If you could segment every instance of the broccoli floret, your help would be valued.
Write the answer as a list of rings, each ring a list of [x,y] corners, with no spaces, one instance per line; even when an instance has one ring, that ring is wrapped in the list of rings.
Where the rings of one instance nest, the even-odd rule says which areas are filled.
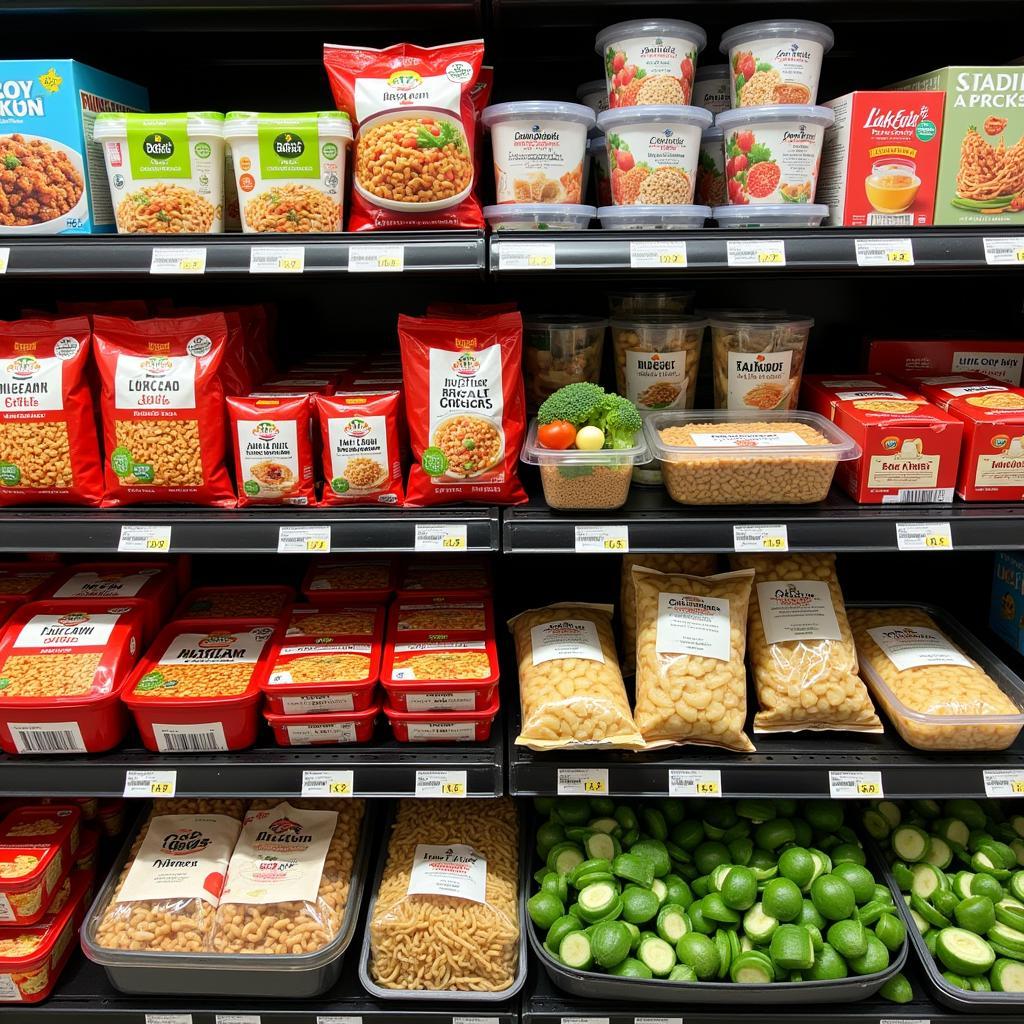
[[[587,382],[577,382],[563,387],[548,397],[541,405],[538,412],[538,420],[540,424],[547,424],[557,420],[571,423],[578,428],[593,422],[591,418],[595,415],[606,397],[604,389],[598,385]]]
[[[620,396],[612,394],[607,396],[603,407],[604,413],[602,422],[594,425],[601,426],[605,433],[605,448],[618,449],[634,447],[636,434],[642,429],[642,421],[639,413],[632,402]]]

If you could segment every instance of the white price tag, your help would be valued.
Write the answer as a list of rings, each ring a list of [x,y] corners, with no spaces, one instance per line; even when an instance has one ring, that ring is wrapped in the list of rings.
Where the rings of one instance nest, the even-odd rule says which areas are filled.
[[[1024,796],[1024,768],[1017,769],[992,769],[983,771],[984,785],[986,796],[991,798],[1002,797],[1019,797]]]
[[[594,796],[607,796],[609,792],[609,774],[608,769],[557,769],[557,795],[562,796],[573,796],[577,795]]]
[[[695,797],[718,798],[722,796],[721,770],[697,769],[669,769],[669,795],[677,797]]]
[[[254,274],[295,273],[300,274],[304,272],[304,258],[305,250],[304,246],[289,246],[285,247],[271,246],[253,246],[250,251],[250,260],[249,273]]]
[[[574,529],[575,545],[575,551],[579,553],[591,553],[591,552],[624,554],[629,552],[629,542],[628,525],[604,525],[598,526],[576,525]]]
[[[436,798],[459,799],[467,797],[467,772],[463,770],[417,770],[415,776],[415,798]]]
[[[634,1019],[634,1024],[684,1024],[682,1017],[660,1017],[636,1016]]]
[[[896,523],[896,529],[898,549],[902,551],[933,550],[953,550],[953,545],[950,523]]]
[[[561,1024],[610,1024],[610,1018],[606,1017],[561,1017]]]
[[[727,262],[730,267],[774,266],[779,267],[787,265],[784,240],[732,240],[727,242]]]
[[[332,1015],[326,1016],[318,1015],[316,1019],[317,1024],[363,1024],[363,1018],[360,1016],[340,1016]]]
[[[404,272],[404,244],[388,244],[386,245],[350,245],[348,252],[348,271],[365,273],[380,272]]]
[[[193,247],[183,248],[174,247],[170,248],[154,248],[152,252],[150,274],[176,275],[181,274],[204,274],[206,269],[207,251],[205,247]]]
[[[734,552],[788,552],[788,527],[784,524],[772,525],[733,525]]]
[[[881,1018],[878,1024],[931,1024],[931,1019],[913,1018],[914,1019],[902,1018]]]
[[[465,551],[467,547],[467,524],[416,524],[415,529],[414,550],[419,551]]]
[[[170,551],[171,537],[171,525],[156,526],[122,525],[120,532],[118,547],[118,552],[155,553],[166,553]]]
[[[914,257],[912,240],[908,238],[894,239],[880,239],[868,238],[855,240],[856,257],[858,266],[866,267],[883,266],[914,266]]]
[[[261,1016],[257,1014],[215,1014],[215,1024],[261,1024]]]
[[[1005,238],[983,238],[986,263],[990,265],[1013,265],[1024,266],[1024,237],[1017,236]]]
[[[554,243],[526,243],[501,241],[499,245],[499,270],[556,270],[556,247]]]
[[[499,1024],[500,1018],[496,1017],[480,1016],[452,1016],[452,1024]]]
[[[8,268],[10,255],[10,247],[0,247],[0,274],[5,274]]]
[[[635,269],[681,269],[687,267],[687,251],[685,241],[630,241],[630,268]]]
[[[279,531],[278,545],[277,549],[278,553],[329,553],[331,546],[331,526],[280,526]]]
[[[880,798],[884,797],[884,791],[881,772],[875,771],[847,770],[829,770],[829,787],[831,797],[835,799],[849,799]]]
[[[145,1024],[193,1024],[193,1015],[190,1013],[145,1013]]]
[[[123,796],[127,798],[173,798],[176,793],[176,770],[127,770],[125,778]]]
[[[319,797],[352,797],[354,793],[354,772],[350,770],[303,770],[302,774],[301,793],[302,798]]]

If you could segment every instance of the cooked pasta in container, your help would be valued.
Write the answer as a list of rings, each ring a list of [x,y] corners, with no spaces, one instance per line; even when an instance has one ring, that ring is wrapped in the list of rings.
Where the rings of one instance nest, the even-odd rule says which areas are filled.
[[[332,558],[314,562],[307,572],[301,586],[302,594],[310,601],[324,606],[347,605],[359,605],[368,602],[386,602],[394,591],[397,583],[397,562],[385,556],[373,557],[355,555],[341,558]]]

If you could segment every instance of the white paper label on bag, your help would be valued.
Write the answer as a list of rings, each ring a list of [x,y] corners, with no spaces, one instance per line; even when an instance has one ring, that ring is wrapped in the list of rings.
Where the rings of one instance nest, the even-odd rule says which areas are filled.
[[[933,523],[896,523],[897,544],[899,550],[952,550],[953,546],[950,523],[946,522],[937,522]]]
[[[467,797],[467,772],[463,770],[417,770],[415,774],[415,795],[417,799],[428,798],[459,799]]]
[[[559,659],[577,659],[593,661],[603,664],[605,660],[596,624],[588,620],[563,619],[536,626],[531,629],[532,664],[537,665]]]
[[[499,271],[510,270],[556,270],[556,247],[554,243],[540,243],[536,242],[524,243],[501,241],[499,248]]]
[[[253,274],[274,273],[295,273],[300,274],[304,272],[304,262],[305,248],[301,246],[253,246],[250,251],[250,261],[249,272]]]
[[[486,902],[486,889],[487,867],[486,858],[470,846],[461,844],[448,844],[438,845],[416,844],[408,889],[410,895],[436,895],[456,897],[482,904]]]
[[[722,795],[721,770],[699,769],[669,769],[669,795],[675,797],[697,797],[720,798]]]
[[[854,770],[850,771],[840,770],[829,770],[829,777],[830,796],[835,799],[849,799],[880,798],[884,797],[884,791],[881,772]]]
[[[1024,237],[993,238],[984,237],[983,241],[986,263],[990,265],[1011,265],[1024,266]]]
[[[986,796],[990,798],[1007,797],[1019,797],[1024,796],[1024,768],[1015,769],[990,769],[982,771]]]
[[[629,552],[629,538],[628,525],[602,525],[598,526],[576,525],[574,529],[574,548],[577,553],[606,553],[621,554]]]
[[[818,640],[841,640],[842,636],[836,616],[829,585],[823,581],[800,580],[796,581],[769,581],[757,584],[758,602],[766,643],[773,644],[791,641]]]
[[[858,266],[914,266],[913,244],[911,238],[890,239],[892,238],[870,239],[859,238],[855,240],[856,259]]]
[[[918,667],[945,665],[972,667],[972,663],[940,632],[915,626],[897,624],[889,627],[878,627],[867,629],[868,633],[894,666],[901,672]]]
[[[348,252],[348,272],[404,272],[404,244],[389,244],[387,245],[350,245]]]
[[[687,267],[687,250],[685,241],[669,241],[652,240],[648,241],[630,241],[630,269],[681,269]]]
[[[772,266],[779,267],[786,265],[785,244],[783,240],[768,240],[746,241],[727,241],[727,262],[730,267]]]
[[[728,661],[730,656],[731,629],[730,622],[730,603],[728,599],[676,593],[661,593],[659,597],[659,608],[656,635],[656,653],[661,654],[686,654]]]
[[[176,793],[176,771],[127,770],[123,793],[124,798],[153,798],[168,799],[174,797]]]
[[[152,252],[150,274],[158,275],[197,274],[204,274],[206,269],[207,251],[205,247],[173,247],[169,248],[154,248]]]
[[[609,769],[569,769],[559,768],[557,772],[557,796],[607,796],[609,792]]]
[[[331,526],[281,526],[279,530],[278,545],[277,549],[279,554],[298,553],[329,553],[331,546]]]
[[[302,798],[317,797],[352,797],[354,790],[354,772],[350,770],[304,770],[302,774],[301,793]]]
[[[733,532],[734,552],[788,552],[788,528],[786,524],[772,524],[770,525],[733,525]]]
[[[118,552],[152,553],[165,553],[170,550],[171,540],[171,525],[146,526],[138,525],[122,525],[120,531]]]

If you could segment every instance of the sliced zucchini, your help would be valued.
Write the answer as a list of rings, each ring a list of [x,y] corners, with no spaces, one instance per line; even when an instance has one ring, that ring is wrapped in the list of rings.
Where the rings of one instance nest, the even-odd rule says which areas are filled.
[[[991,973],[991,981],[993,990],[999,992],[1024,992],[1024,964],[1008,959],[997,959],[994,964]]]
[[[882,800],[875,805],[875,809],[886,818],[889,823],[891,829],[895,829],[900,825],[902,818],[902,814],[898,805],[892,801]]]
[[[953,859],[953,854],[952,850],[946,841],[940,837],[932,836],[927,853],[924,859],[927,863],[931,864],[943,870],[949,866]]]
[[[966,823],[960,819],[947,817],[935,822],[933,827],[935,834],[950,842],[966,848],[970,835],[970,830]]]
[[[1024,958],[1024,932],[997,921],[987,933],[989,940],[993,942],[998,942],[1000,946],[1015,952],[1019,957]]]
[[[643,964],[649,968],[655,977],[668,977],[677,961],[674,949],[669,943],[659,937],[649,937],[642,940],[637,951],[637,957]]]
[[[779,925],[778,919],[768,915],[763,911],[762,902],[758,902],[747,911],[743,918],[743,933],[750,938],[754,944],[761,945],[770,941],[771,937]]]
[[[888,820],[876,809],[873,808],[866,811],[862,818],[863,825],[871,837],[879,842],[889,836],[891,830]]]
[[[589,827],[592,831],[605,833],[611,835],[616,835],[621,833],[622,829],[618,821],[610,817],[593,819],[589,824]]]
[[[584,919],[592,923],[599,921],[614,905],[617,900],[621,903],[621,899],[612,884],[607,882],[600,882],[586,887],[578,894],[578,904]]]
[[[1010,891],[1011,895],[1017,899],[1024,901],[1024,870],[1013,873],[1008,881],[1007,887]]]
[[[903,825],[894,830],[891,842],[892,848],[898,857],[908,863],[915,863],[925,860],[929,850],[930,838],[924,830],[914,825]]]
[[[910,908],[931,925],[940,928],[949,927],[953,922],[935,908],[933,904],[914,893],[911,897]]]
[[[1008,897],[996,902],[995,907],[996,920],[1014,929],[1024,931],[1024,905],[1014,899]]]
[[[913,920],[919,931],[923,935],[927,935],[931,928],[931,925],[918,913],[912,909],[910,909],[910,913]]]
[[[950,884],[943,872],[933,865],[926,863],[915,863],[911,869],[913,877],[911,892],[927,900],[937,888],[949,888]]]
[[[547,865],[548,869],[558,874],[571,874],[576,867],[584,861],[584,856],[579,847],[571,843],[557,844],[548,854]]]
[[[594,963],[590,940],[584,931],[577,931],[570,933],[563,938],[559,947],[559,959],[567,966],[574,969],[586,971],[591,969]]]
[[[772,963],[768,957],[753,950],[741,952],[731,963],[729,975],[731,981],[738,984],[769,984],[774,980],[775,974]]]
[[[656,926],[659,937],[675,946],[681,936],[690,931],[690,921],[684,909],[678,905],[671,904],[662,907],[657,915]]]
[[[969,871],[958,871],[956,874],[952,883],[952,888],[956,895],[961,899],[966,899],[972,895],[970,887],[972,879],[974,878],[974,873]]]
[[[992,946],[982,938],[965,929],[950,927],[939,932],[936,944],[936,954],[941,963],[949,970],[966,977],[971,977],[985,973],[991,968],[995,960],[995,953]]]
[[[597,831],[590,834],[584,841],[584,847],[588,858],[595,859],[603,859],[609,862],[613,861],[617,853],[617,841],[611,834],[601,831]]]

